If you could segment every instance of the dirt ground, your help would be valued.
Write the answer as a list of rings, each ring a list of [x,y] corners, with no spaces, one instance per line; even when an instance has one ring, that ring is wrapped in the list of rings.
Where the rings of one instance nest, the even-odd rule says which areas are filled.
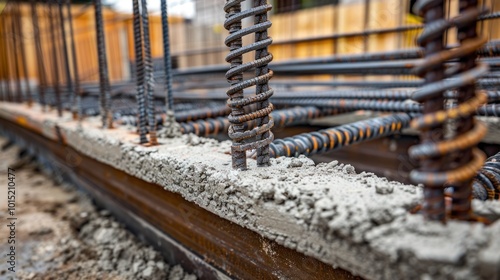
[[[105,210],[97,211],[89,199],[66,184],[59,184],[40,171],[38,166],[33,163],[21,164],[18,156],[21,151],[18,147],[12,146],[0,152],[0,279],[184,279],[189,280],[197,278],[193,275],[188,274],[179,266],[171,267],[162,259],[161,255],[150,247],[142,243],[111,217],[110,213]],[[8,193],[8,167],[15,169],[15,206],[13,213],[9,212],[8,197],[14,193]],[[10,262],[11,246],[15,246],[15,264]],[[0,146],[6,146],[6,139],[0,137]],[[15,225],[15,237],[10,238],[13,232],[9,227]]]

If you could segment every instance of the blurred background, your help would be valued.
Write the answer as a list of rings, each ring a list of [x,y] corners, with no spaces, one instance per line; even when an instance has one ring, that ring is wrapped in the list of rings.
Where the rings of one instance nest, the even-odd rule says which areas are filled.
[[[415,1],[399,0],[274,0],[270,18],[273,25],[269,32],[273,39],[273,44],[270,48],[275,62],[293,59],[329,56],[336,54],[350,54],[396,50],[416,47],[415,39],[421,30],[421,19],[412,13],[412,7]],[[168,1],[172,63],[174,69],[185,69],[202,66],[227,64],[224,59],[229,49],[223,44],[227,33],[223,26],[225,15],[223,8],[225,0],[174,0]],[[131,1],[107,0],[104,12],[106,43],[108,54],[110,80],[115,81],[129,80],[133,72],[133,47]],[[79,70],[81,82],[97,82],[98,72],[94,13],[91,1],[73,1],[72,10]],[[27,71],[30,80],[36,83],[37,71],[34,46],[33,42],[30,5],[28,0],[24,5],[20,5],[20,18],[25,41],[25,52],[28,59]],[[163,54],[159,8],[160,1],[149,1],[152,54],[159,69]],[[38,5],[42,46],[44,52],[49,53],[54,44],[62,44],[50,40],[48,18],[49,10],[43,5]],[[498,19],[481,22],[481,31],[491,40],[497,39],[500,35]],[[447,13],[452,16],[456,14],[458,0],[447,0]],[[6,30],[12,30],[12,22],[9,18],[10,11],[6,11],[3,24]],[[355,76],[336,75],[335,79],[370,79],[370,76]],[[493,10],[499,4],[494,0],[482,1]],[[44,55],[45,63],[50,70],[52,61],[49,55]],[[455,36],[449,32],[448,44],[454,44]],[[321,75],[307,78],[328,79],[332,75]],[[54,78],[48,70],[48,83],[53,82]],[[392,78],[378,75],[376,80]],[[2,50],[9,49],[2,40]],[[4,0],[0,5],[1,10],[7,4]],[[245,38],[249,42],[254,39],[251,35]],[[250,5],[251,1],[244,1],[243,5]],[[280,78],[280,71],[276,71],[276,78]],[[251,52],[246,58],[251,59]],[[3,63],[2,67],[9,67]]]

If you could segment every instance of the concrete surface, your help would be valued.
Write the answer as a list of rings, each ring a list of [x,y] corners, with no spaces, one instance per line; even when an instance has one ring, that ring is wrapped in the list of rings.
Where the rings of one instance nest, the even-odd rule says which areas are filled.
[[[353,167],[336,162],[315,165],[312,161],[304,157],[296,159],[285,158],[273,159],[269,168],[257,168],[254,160],[249,159],[249,171],[236,171],[231,169],[230,158],[230,142],[222,142],[190,135],[159,140],[162,145],[154,147],[138,146],[138,136],[122,128],[107,130],[99,129],[99,119],[89,119],[80,125],[70,120],[60,120],[52,113],[42,115],[37,107],[28,112],[24,105],[15,105],[2,103],[0,107],[0,116],[9,119],[17,118],[15,114],[23,114],[22,123],[39,123],[49,136],[56,123],[70,145],[85,154],[144,180],[163,186],[166,190],[181,194],[185,198],[222,217],[254,231],[285,246],[319,259],[335,267],[341,267],[368,279],[500,279],[500,220],[487,227],[481,224],[452,221],[446,225],[426,221],[419,215],[414,215],[407,213],[422,200],[422,188],[389,181],[369,173],[356,173]],[[500,201],[481,202],[477,201],[473,204],[495,221],[500,217]]]

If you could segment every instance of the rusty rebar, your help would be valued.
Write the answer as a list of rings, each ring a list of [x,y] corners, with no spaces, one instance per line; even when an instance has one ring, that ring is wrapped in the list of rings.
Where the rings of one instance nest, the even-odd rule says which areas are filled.
[[[74,102],[72,105],[73,119],[82,120],[83,116],[82,115],[81,103],[82,95],[80,87],[78,64],[78,58],[76,52],[76,48],[74,36],[73,23],[73,19],[71,9],[71,0],[66,0],[66,4],[68,16],[68,23],[70,32],[71,50],[72,64],[73,68],[74,88],[74,93],[75,97]]]
[[[226,61],[230,63],[232,68],[225,74],[231,86],[227,92],[229,97],[228,106],[232,109],[228,120],[232,123],[229,129],[229,137],[234,141],[231,150],[233,168],[243,170],[247,168],[246,159],[246,150],[257,149],[257,166],[264,166],[269,164],[269,145],[273,139],[273,135],[270,131],[273,125],[273,121],[269,116],[273,109],[272,104],[267,100],[272,96],[273,90],[267,85],[274,73],[266,67],[272,59],[272,55],[267,51],[267,47],[272,43],[272,39],[267,35],[267,29],[271,26],[271,22],[267,19],[267,12],[271,10],[272,6],[267,4],[265,0],[253,2],[254,8],[241,12],[241,0],[228,0],[225,5],[226,19],[223,26],[230,32],[225,41],[226,46],[230,47],[230,52],[226,57]],[[242,36],[255,32],[255,43],[247,46],[242,46]],[[243,29],[241,23],[242,19],[254,15],[254,25]],[[243,54],[255,50],[255,60],[243,64]],[[256,96],[244,97],[243,89],[256,85]],[[256,77],[243,81],[243,72],[254,69]],[[257,120],[259,125],[251,130],[245,130],[245,123],[252,120]],[[256,110],[246,113],[244,108],[251,104],[256,104]]]
[[[426,84],[413,94],[413,100],[423,103],[423,116],[412,121],[412,127],[421,129],[421,144],[411,147],[409,153],[412,158],[420,162],[420,168],[411,172],[410,177],[416,183],[424,183],[424,196],[423,213],[426,218],[432,220],[446,221],[444,197],[444,184],[451,184],[455,186],[452,198],[457,206],[452,206],[452,216],[462,219],[467,219],[471,217],[470,204],[471,190],[470,181],[484,161],[484,155],[478,150],[474,148],[486,133],[486,127],[480,123],[474,123],[471,116],[481,105],[487,102],[487,95],[483,93],[474,94],[474,84],[477,78],[488,72],[488,66],[484,64],[475,65],[475,52],[486,41],[477,37],[475,31],[467,36],[460,35],[463,29],[470,30],[475,28],[475,20],[485,11],[480,11],[474,6],[463,5],[460,15],[454,18],[445,20],[443,14],[444,4],[442,0],[420,0],[415,4],[416,8],[426,21],[426,27],[418,40],[419,44],[425,47],[426,53],[425,60],[413,69],[416,74],[426,79]],[[443,38],[444,32],[453,27],[458,27],[460,44],[456,49],[446,50],[443,45]],[[445,110],[444,105],[444,92],[458,87],[458,107]],[[457,120],[461,122],[454,136],[449,139],[444,139],[444,126],[448,120]],[[444,69],[444,63],[453,59],[459,59],[459,67]],[[458,156],[463,157],[458,163],[453,161]],[[454,77],[445,81],[445,77]]]
[[[161,0],[161,11],[163,43],[164,66],[165,76],[166,100],[166,110],[169,111],[169,110],[174,111],[173,93],[172,86],[173,82],[172,75],[172,68],[170,48],[170,41],[168,19],[168,9],[166,0]]]
[[[53,78],[52,82],[56,97],[56,103],[58,115],[60,118],[62,115],[62,109],[61,94],[59,84],[59,65],[57,49],[58,49],[57,39],[56,32],[57,28],[56,27],[55,20],[57,16],[54,10],[53,4],[48,4],[49,14],[50,31],[50,35],[52,43],[52,60]]]
[[[24,35],[22,21],[22,13],[18,5],[17,8],[17,17],[16,21],[17,27],[17,32],[18,33],[13,36],[17,36],[19,39],[19,50],[21,55],[20,56],[25,85],[26,100],[29,106],[31,106],[33,99],[32,101],[32,96],[29,78],[28,70],[27,65],[25,48],[24,39]]]
[[[147,110],[149,131],[149,145],[156,145],[158,144],[156,132],[156,125],[155,118],[153,93],[155,84],[154,81],[153,70],[153,66],[151,52],[150,34],[149,25],[149,16],[147,6],[147,0],[141,0],[142,24],[142,29],[144,49],[144,60],[146,83]]]
[[[98,57],[99,71],[100,95],[100,105],[102,121],[102,128],[111,128],[112,126],[111,100],[110,95],[110,84],[109,80],[107,58],[105,40],[103,19],[102,16],[102,5],[101,0],[94,0],[95,19],[96,29],[96,36]]]
[[[43,53],[41,44],[41,40],[39,24],[39,20],[36,0],[31,0],[32,21],[33,27],[34,39],[35,51],[36,61],[37,59],[38,80],[39,102],[42,107],[42,110],[45,110],[45,94],[47,82],[46,77],[44,62]]]
[[[384,116],[343,125],[314,132],[309,133],[305,133],[282,139],[277,139],[271,143],[270,148],[271,156],[276,157],[284,156],[289,157],[297,157],[300,155],[310,155],[327,152],[336,149],[357,143],[391,135],[399,132],[403,129],[408,127],[412,118],[411,114],[402,113],[392,115]]]
[[[63,56],[62,58],[66,80],[66,85],[68,94],[70,98],[70,102],[73,103],[75,91],[74,91],[72,79],[71,74],[69,56],[68,50],[66,33],[66,29],[63,6],[63,0],[57,0],[58,2],[59,26],[60,24],[62,47]]]
[[[484,127],[484,125],[477,123],[474,119],[472,114],[459,119],[460,124],[456,129],[456,137],[464,138],[474,132],[474,144],[466,146],[455,154],[456,168],[466,168],[479,159],[484,160],[484,155],[476,156],[480,151],[475,147],[482,138],[477,131],[479,127]],[[451,196],[452,200],[451,211],[451,217],[456,219],[467,220],[473,219],[472,207],[471,203],[472,195],[472,184],[474,173],[472,175],[460,182],[457,182],[452,185],[453,190]],[[470,18],[464,26],[459,26],[457,30],[457,36],[461,46],[467,44],[471,41],[478,42],[476,49],[480,48],[481,42],[486,42],[479,37],[476,30],[477,26],[475,18]],[[476,97],[476,87],[473,81],[458,88],[458,96],[457,100],[458,106],[465,104]],[[473,50],[460,58],[461,67],[460,73],[469,73],[479,67],[476,63],[477,53]],[[459,11],[461,15],[479,13],[478,0],[459,0]],[[479,164],[476,168],[476,170],[482,166]],[[482,136],[484,137],[485,131]]]
[[[12,42],[12,46],[13,62],[15,79],[16,91],[13,100],[17,102],[22,102],[23,98],[22,97],[21,74],[20,72],[19,57],[18,35],[17,24],[16,24],[18,17],[16,10],[16,4],[12,4],[10,8],[12,14],[11,17],[11,32],[12,36],[11,40],[7,40]]]
[[[144,63],[143,52],[142,39],[141,16],[139,8],[139,4],[138,0],[133,0],[133,32],[134,38],[135,56],[136,66],[135,64],[136,74],[136,96],[138,108],[138,120],[139,143],[142,144],[147,143],[148,141],[146,134],[147,133],[145,97],[144,86],[145,76]]]

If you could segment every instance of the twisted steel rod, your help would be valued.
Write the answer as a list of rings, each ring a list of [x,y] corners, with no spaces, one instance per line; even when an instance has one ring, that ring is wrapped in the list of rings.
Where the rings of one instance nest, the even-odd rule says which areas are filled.
[[[19,40],[19,50],[21,55],[20,56],[22,67],[25,84],[26,97],[28,105],[31,106],[32,102],[33,102],[32,97],[31,89],[29,80],[29,76],[27,67],[26,56],[24,41],[22,19],[22,13],[18,5],[17,8],[17,15],[16,24]],[[16,37],[16,35],[13,36]]]
[[[17,102],[22,102],[22,94],[21,77],[19,61],[19,52],[18,43],[17,28],[17,24],[16,24],[18,16],[16,12],[16,4],[11,5],[11,10],[14,15],[11,18],[11,27],[13,31],[12,40],[7,40],[12,42],[12,50],[14,63],[14,71],[16,88],[16,92],[13,100]]]
[[[62,58],[64,67],[64,71],[66,79],[66,85],[70,98],[70,103],[74,103],[75,90],[73,86],[69,62],[69,56],[67,43],[66,32],[65,22],[63,8],[63,0],[57,0],[58,2],[59,21],[61,33],[62,48],[63,54]]]
[[[271,112],[271,116],[275,121],[276,127],[283,127],[292,125],[316,118],[343,113],[344,111],[336,109],[321,109],[310,106],[308,107],[301,107],[278,110]],[[183,122],[180,123],[182,133],[186,134],[191,133],[204,136],[226,132],[230,125],[230,123],[227,117],[218,117],[216,118],[209,118],[202,120]],[[255,121],[244,124],[246,129],[251,129],[257,126]]]
[[[284,106],[315,106],[321,108],[341,109],[350,110],[367,110],[383,112],[395,112],[418,113],[425,113],[424,107],[421,104],[413,102],[391,101],[386,101],[367,99],[335,99],[331,100],[311,99],[273,99],[273,104]],[[500,104],[489,104],[487,105],[482,105],[473,110],[477,116],[500,116]],[[484,100],[487,100],[487,96],[484,94]]]
[[[31,0],[31,4],[32,18],[34,38],[35,49],[35,53],[37,62],[37,65],[39,84],[38,88],[39,92],[39,102],[42,106],[42,110],[45,110],[46,101],[45,100],[45,94],[47,82],[44,63],[42,46],[41,45],[41,41],[39,25],[39,20],[36,0]]]
[[[68,23],[70,32],[71,50],[72,64],[73,68],[74,88],[74,96],[75,94],[74,102],[72,106],[73,118],[74,119],[82,120],[82,111],[81,104],[82,94],[80,86],[78,64],[78,58],[76,52],[76,47],[74,35],[73,23],[73,19],[71,9],[71,0],[66,0],[66,4],[68,17]]]
[[[62,115],[62,109],[61,94],[59,84],[59,70],[57,49],[56,30],[56,26],[55,21],[56,15],[54,11],[53,3],[49,5],[49,15],[50,29],[50,33],[52,44],[52,57],[53,79],[53,87],[55,92],[56,98],[56,103],[58,115],[60,118]]]
[[[102,15],[102,5],[101,0],[94,0],[95,19],[96,27],[96,36],[98,56],[99,72],[100,94],[100,106],[102,121],[102,128],[111,128],[112,126],[111,100],[110,95],[110,85],[109,80],[107,59],[104,30],[103,20]]]
[[[300,155],[309,155],[328,152],[332,150],[373,139],[388,136],[401,131],[403,129],[408,127],[412,118],[411,114],[402,113],[398,114],[380,117],[356,122],[331,128],[309,133],[305,133],[282,139],[278,139],[271,143],[270,148],[271,156],[276,157],[284,156],[291,157],[297,157]]]
[[[135,49],[136,71],[136,96],[138,107],[138,120],[139,143],[142,144],[149,142],[146,135],[147,131],[146,116],[145,95],[144,88],[145,75],[143,55],[142,39],[141,16],[140,11],[139,4],[138,0],[133,0],[133,23],[134,43]]]
[[[272,61],[272,56],[266,48],[272,43],[272,39],[267,35],[267,29],[271,26],[271,22],[267,19],[267,13],[273,7],[264,0],[253,0],[253,8],[243,11],[241,9],[241,0],[227,0],[224,9],[226,13],[226,20],[223,25],[230,32],[225,41],[226,46],[230,47],[230,51],[225,60],[231,64],[230,70],[226,72],[226,77],[231,84],[227,94],[229,96],[228,105],[232,109],[229,119],[232,124],[229,129],[229,137],[234,141],[231,149],[233,168],[246,170],[246,150],[257,149],[257,166],[265,166],[269,164],[269,143],[273,140],[273,135],[270,131],[273,125],[272,119],[268,117],[273,109],[272,105],[268,100],[273,94],[273,90],[269,87],[268,82],[274,74],[268,67],[268,63]],[[246,46],[242,46],[242,37],[255,32],[255,43]],[[242,19],[254,16],[254,25],[243,29],[241,23]],[[255,60],[243,64],[243,54],[255,51]],[[244,88],[256,86],[255,96],[245,97],[243,93]],[[247,80],[243,80],[243,72],[255,68],[255,77]],[[245,130],[245,123],[251,120],[257,120],[258,127],[251,130]],[[256,110],[246,113],[244,107],[255,103]]]
[[[167,0],[161,0],[161,14],[162,24],[163,46],[165,77],[166,99],[166,109],[167,111],[171,110],[172,112],[174,109],[173,96],[172,83],[173,85],[172,72],[172,68],[170,48],[169,29],[168,21]]]
[[[147,8],[147,0],[141,0],[142,24],[142,29],[144,49],[144,61],[146,81],[147,111],[148,116],[149,134],[150,139],[149,143],[152,145],[157,145],[156,127],[154,107],[153,99],[154,83],[153,69],[151,53],[150,39],[149,20],[149,16]]]

